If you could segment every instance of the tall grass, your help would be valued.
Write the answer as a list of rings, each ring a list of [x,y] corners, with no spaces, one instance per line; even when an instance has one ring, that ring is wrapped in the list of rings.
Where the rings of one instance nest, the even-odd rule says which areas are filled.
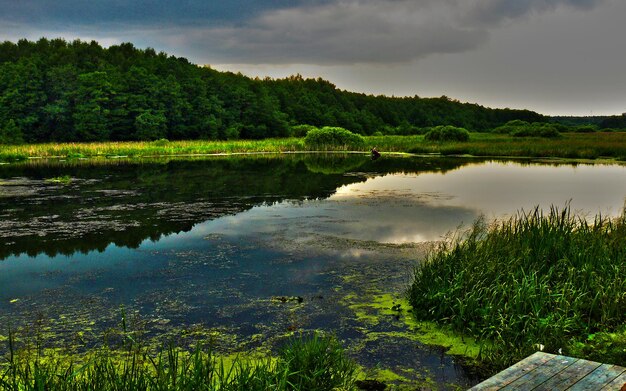
[[[543,346],[546,351],[567,353],[596,333],[622,332],[626,319],[626,215],[616,219],[598,216],[592,221],[571,214],[569,207],[559,210],[553,207],[547,214],[536,208],[531,213],[521,213],[508,220],[487,225],[483,220],[477,221],[464,238],[445,243],[424,263],[416,268],[414,281],[409,290],[409,298],[417,317],[451,325],[455,329],[493,343],[491,348],[483,353],[483,359],[500,367],[506,366]],[[617,349],[626,352],[626,344]],[[623,366],[626,362],[613,362]]]
[[[277,357],[251,360],[240,357],[230,360],[221,359],[215,356],[210,349],[197,348],[192,352],[187,352],[170,345],[157,354],[151,354],[143,347],[132,341],[124,352],[113,351],[106,348],[97,349],[82,357],[58,358],[39,349],[18,351],[13,336],[9,338],[9,352],[4,363],[0,364],[0,389],[13,391],[24,390],[125,390],[217,390],[221,391],[250,390],[330,390],[334,389],[353,390],[356,377],[357,365],[346,357],[336,338],[314,336],[291,339],[279,352]]]
[[[465,154],[477,156],[526,157],[550,157],[588,159],[595,159],[605,157],[626,160],[626,133],[607,133],[567,134],[557,139],[533,138],[521,138],[497,134],[472,133],[469,141],[461,142],[429,142],[422,136],[372,136],[364,137],[364,143],[335,146],[322,146],[322,149],[368,151],[373,147],[383,152],[406,152],[422,154],[440,154],[444,155]],[[280,139],[216,141],[175,141],[159,140],[151,142],[56,143],[17,145],[0,145],[0,162],[13,162],[35,157],[48,158],[52,157],[69,158],[107,157],[119,156],[140,157],[187,155],[221,154],[266,152],[275,153],[301,151],[311,151],[321,149],[316,145],[306,145],[303,138],[285,138]]]

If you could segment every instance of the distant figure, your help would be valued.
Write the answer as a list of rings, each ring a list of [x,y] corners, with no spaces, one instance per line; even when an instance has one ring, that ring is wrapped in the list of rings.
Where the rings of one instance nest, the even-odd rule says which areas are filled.
[[[380,152],[377,151],[376,147],[375,147],[371,149],[371,159],[373,160],[377,160],[381,156]]]

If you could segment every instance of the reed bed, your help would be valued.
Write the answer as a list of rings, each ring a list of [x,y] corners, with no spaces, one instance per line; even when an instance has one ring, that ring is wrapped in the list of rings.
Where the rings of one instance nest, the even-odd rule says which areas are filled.
[[[490,343],[480,357],[497,369],[505,367],[539,349],[554,353],[584,355],[621,365],[626,363],[626,214],[614,220],[599,215],[592,220],[573,215],[568,206],[560,210],[554,207],[545,213],[537,208],[527,214],[522,212],[508,220],[489,224],[479,219],[466,234],[447,241],[431,254],[426,262],[416,268],[414,281],[407,292],[415,314],[419,319],[432,320]],[[588,347],[603,339],[613,345],[593,348],[606,348],[603,357],[594,356]]]
[[[595,159],[604,158],[626,160],[626,133],[601,133],[579,134],[566,134],[560,138],[551,139],[532,137],[524,138],[514,137],[507,135],[472,133],[469,142],[449,142],[441,143],[417,142],[412,147],[408,146],[405,151],[413,153],[438,153],[444,155],[458,155],[463,154],[476,156],[523,157],[548,157],[575,159]]]
[[[0,147],[0,162],[10,162],[24,160],[30,158],[69,158],[116,157],[120,156],[139,157],[245,153],[257,153],[261,152],[276,153],[319,150],[330,151],[348,150],[367,151],[374,147],[383,152],[404,152],[421,154],[461,155],[515,157],[547,157],[581,159],[592,159],[605,158],[626,160],[626,133],[609,133],[567,134],[557,139],[533,138],[522,138],[498,134],[472,133],[469,142],[431,142],[424,140],[424,136],[367,136],[362,146],[340,145],[307,146],[301,138],[217,141],[198,140],[192,141],[175,141],[159,140],[151,142],[56,143],[19,145],[15,146],[5,145]]]
[[[317,391],[337,389],[354,390],[357,372],[357,365],[346,357],[338,341],[334,338],[313,336],[290,339],[279,351],[277,357],[250,360],[239,356],[231,360],[220,359],[209,349],[197,348],[192,352],[186,352],[171,345],[158,353],[152,354],[132,341],[123,352],[112,351],[107,348],[100,348],[81,357],[59,358],[39,350],[15,350],[13,337],[9,339],[10,349],[5,361],[0,366],[0,389],[12,391],[25,390],[59,390],[63,391],[96,390],[190,390],[217,390],[221,391],[250,390],[308,390]]]

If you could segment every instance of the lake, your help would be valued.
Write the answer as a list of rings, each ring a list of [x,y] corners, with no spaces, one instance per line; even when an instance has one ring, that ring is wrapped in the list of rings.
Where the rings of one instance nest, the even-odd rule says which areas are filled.
[[[504,218],[532,208],[570,205],[573,211],[592,218],[596,213],[614,216],[622,213],[626,191],[626,167],[621,165],[582,165],[428,157],[387,157],[372,162],[367,155],[299,154],[285,156],[271,155],[185,159],[36,161],[0,166],[0,341],[10,327],[42,337],[48,347],[65,346],[77,351],[101,343],[104,334],[119,326],[122,316],[154,344],[174,339],[183,344],[209,337],[217,351],[227,353],[276,348],[291,334],[319,330],[336,334],[353,358],[375,375],[391,370],[388,379],[442,388],[467,387],[478,382],[454,355],[447,354],[444,348],[425,344],[407,324],[408,307],[395,315],[383,306],[400,301],[411,277],[412,269],[436,242],[461,232],[479,218]]]

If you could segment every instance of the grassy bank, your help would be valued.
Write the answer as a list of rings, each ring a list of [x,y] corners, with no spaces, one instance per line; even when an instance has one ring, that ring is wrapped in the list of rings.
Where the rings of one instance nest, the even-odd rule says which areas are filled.
[[[608,133],[568,134],[556,139],[512,137],[508,135],[472,133],[469,142],[432,142],[424,140],[424,136],[366,136],[364,145],[354,149],[368,152],[373,146],[384,152],[405,152],[421,154],[436,154],[451,155],[464,154],[478,156],[535,157],[545,157],[587,159],[608,158],[626,160],[626,133]],[[23,160],[30,158],[71,158],[114,157],[121,156],[136,157],[263,152],[283,152],[317,150],[318,147],[306,146],[302,138],[285,138],[281,139],[219,141],[170,141],[162,140],[151,142],[60,143],[37,144],[10,146],[0,146],[0,162],[9,162]],[[341,150],[346,147],[331,146],[322,149]]]
[[[543,347],[547,352],[568,354],[626,366],[626,215],[613,220],[599,216],[592,222],[571,214],[569,209],[558,210],[554,208],[545,214],[538,210],[488,225],[478,220],[463,239],[448,241],[432,254],[427,261],[416,269],[414,281],[409,290],[410,301],[418,319],[431,320],[492,343],[482,354],[482,359],[490,363],[497,369],[504,367]]]
[[[123,351],[114,351],[104,348],[93,350],[82,356],[70,356],[42,351],[36,348],[15,350],[11,340],[11,348],[5,362],[0,363],[0,389],[13,391],[22,390],[222,390],[316,390],[322,391],[335,389],[356,390],[357,365],[346,357],[339,343],[334,338],[313,336],[291,339],[279,350],[277,357],[255,358],[246,358],[239,356],[230,359],[218,358],[208,349],[197,348],[193,353],[170,346],[157,353],[149,352],[141,346],[131,341]]]

